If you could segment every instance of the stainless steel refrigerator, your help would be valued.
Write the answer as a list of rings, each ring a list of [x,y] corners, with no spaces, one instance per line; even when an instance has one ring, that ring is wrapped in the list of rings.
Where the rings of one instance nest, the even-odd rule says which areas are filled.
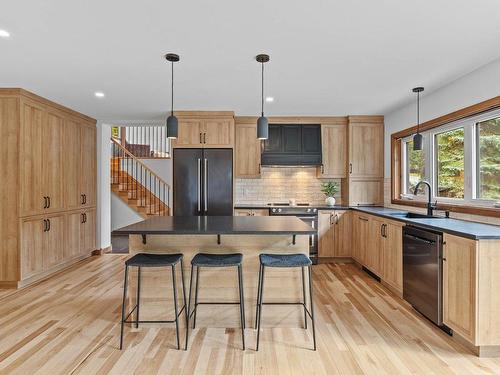
[[[174,216],[233,216],[233,149],[174,149],[173,156],[173,184]]]

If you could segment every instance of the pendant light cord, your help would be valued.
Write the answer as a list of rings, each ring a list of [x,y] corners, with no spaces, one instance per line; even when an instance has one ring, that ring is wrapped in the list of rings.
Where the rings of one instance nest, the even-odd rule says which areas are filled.
[[[264,104],[264,64],[262,61],[261,66],[262,66],[261,71],[262,71],[261,76],[261,116],[264,116],[264,110],[263,112]]]
[[[419,107],[419,100],[420,92],[417,92],[417,134],[419,134],[419,126],[420,122],[419,113],[420,112]]]
[[[173,62],[171,62],[171,114],[173,117],[174,103],[173,105],[174,99],[174,83]]]

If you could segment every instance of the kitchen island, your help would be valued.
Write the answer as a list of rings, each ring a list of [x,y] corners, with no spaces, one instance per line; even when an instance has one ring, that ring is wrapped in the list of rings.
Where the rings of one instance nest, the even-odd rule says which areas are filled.
[[[257,290],[260,253],[301,253],[309,255],[309,235],[315,233],[313,229],[296,217],[249,217],[227,216],[159,216],[116,230],[113,234],[129,236],[129,252],[131,256],[139,252],[156,253],[184,253],[184,263],[186,295],[188,291],[192,257],[198,252],[221,253],[234,253],[238,252],[243,254],[243,272],[247,327],[253,327]],[[151,320],[156,319],[167,320],[173,317],[173,299],[171,273],[170,269],[141,269],[141,320]],[[238,294],[237,269],[233,268],[204,268],[200,269],[199,302],[235,302],[239,300]],[[302,300],[301,269],[270,269],[266,273],[264,300],[281,302]],[[197,314],[197,327],[239,327],[239,310],[237,305],[200,305]],[[263,325],[284,326],[301,326],[303,321],[303,310],[296,306],[267,306],[263,308]],[[135,296],[136,276],[138,270],[131,268],[129,296]],[[179,303],[182,307],[182,288],[180,272],[177,272],[177,280]]]

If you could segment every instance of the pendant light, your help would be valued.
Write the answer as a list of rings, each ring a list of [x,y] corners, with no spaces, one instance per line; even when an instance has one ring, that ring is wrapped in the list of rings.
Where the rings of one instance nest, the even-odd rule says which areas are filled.
[[[268,119],[264,115],[264,63],[268,62],[270,59],[269,55],[265,54],[260,54],[255,57],[257,62],[261,63],[261,115],[258,119],[257,124],[257,139],[263,140],[268,138],[269,130],[269,126]]]
[[[174,139],[178,138],[178,119],[174,115],[174,108],[173,104],[174,100],[174,77],[173,68],[174,62],[178,62],[180,59],[179,55],[173,53],[169,53],[165,55],[167,61],[171,62],[171,113],[166,122],[166,128],[167,138]]]
[[[413,140],[413,149],[418,151],[423,149],[423,138],[422,134],[419,133],[420,117],[420,93],[424,91],[424,87],[416,87],[411,90],[415,93],[417,93],[417,133],[414,135]]]

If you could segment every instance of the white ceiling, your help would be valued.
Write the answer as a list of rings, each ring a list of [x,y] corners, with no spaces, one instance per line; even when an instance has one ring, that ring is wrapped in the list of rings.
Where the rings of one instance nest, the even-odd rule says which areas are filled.
[[[78,1],[56,0],[2,1],[0,16],[0,28],[11,32],[10,39],[0,39],[0,87],[22,87],[99,119],[154,119],[165,115],[170,105],[170,67],[162,57],[167,52],[179,53],[182,61],[176,65],[176,108],[188,110],[233,110],[240,115],[258,115],[260,108],[260,67],[253,57],[260,52],[270,53],[272,59],[266,66],[266,94],[275,98],[275,103],[265,105],[267,115],[313,115],[384,114],[412,100],[411,87],[424,84],[428,93],[500,56],[500,0],[427,0],[413,1],[391,0],[250,0],[175,1],[157,0],[92,0]],[[94,91],[105,91],[105,99],[94,98]]]

